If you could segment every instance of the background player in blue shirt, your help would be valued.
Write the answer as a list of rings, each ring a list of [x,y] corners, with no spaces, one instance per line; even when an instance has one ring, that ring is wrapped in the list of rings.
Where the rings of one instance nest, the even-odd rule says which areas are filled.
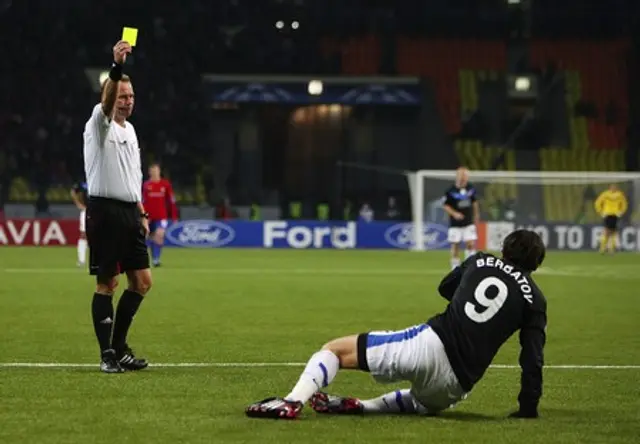
[[[445,193],[444,209],[450,218],[450,226],[448,230],[448,240],[451,245],[451,268],[453,269],[460,264],[460,259],[459,244],[464,241],[465,251],[465,259],[475,253],[475,243],[477,239],[477,235],[476,224],[479,220],[479,205],[477,201],[477,191],[473,185],[468,181],[469,175],[469,170],[464,167],[459,167],[456,172],[456,181]]]

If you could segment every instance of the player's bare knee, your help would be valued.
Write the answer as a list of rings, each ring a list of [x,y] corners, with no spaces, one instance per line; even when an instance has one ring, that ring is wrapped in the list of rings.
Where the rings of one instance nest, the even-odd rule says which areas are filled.
[[[151,274],[149,270],[141,270],[135,272],[129,279],[129,290],[137,293],[143,296],[148,293],[152,286],[152,279]]]
[[[324,344],[321,348],[322,351],[330,351],[335,354],[338,355],[338,349],[335,345],[337,340],[333,340]]]
[[[151,280],[145,280],[143,281],[139,281],[134,285],[130,286],[130,290],[144,296],[145,295],[149,292],[152,286],[152,284]]]
[[[349,336],[332,340],[322,346],[321,350],[331,352],[337,356],[339,360],[341,368],[357,368],[357,336]]]
[[[84,232],[80,232],[79,237],[79,239],[86,240],[86,233]]]
[[[118,286],[119,281],[118,281],[117,277],[113,277],[109,278],[97,278],[96,291],[98,294],[113,295]]]

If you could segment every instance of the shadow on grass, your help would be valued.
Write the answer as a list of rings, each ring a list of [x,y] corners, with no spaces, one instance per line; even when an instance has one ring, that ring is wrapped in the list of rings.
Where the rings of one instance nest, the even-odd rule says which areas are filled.
[[[318,418],[326,419],[347,418],[361,418],[365,419],[390,417],[395,418],[406,418],[406,420],[415,421],[444,420],[448,421],[477,422],[497,421],[506,419],[505,417],[484,415],[479,413],[469,412],[446,412],[435,415],[422,415],[399,413],[375,413],[363,415],[348,415],[312,413],[306,415]]]
[[[454,411],[450,411],[439,414],[433,418],[444,420],[465,421],[473,422],[474,421],[496,421],[505,419],[505,417],[497,416],[491,416],[479,413],[474,412]]]

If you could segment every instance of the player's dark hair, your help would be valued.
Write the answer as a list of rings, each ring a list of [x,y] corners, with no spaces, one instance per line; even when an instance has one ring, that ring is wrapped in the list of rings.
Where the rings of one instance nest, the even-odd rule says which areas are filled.
[[[504,239],[502,250],[502,256],[507,260],[523,270],[529,272],[535,271],[542,263],[545,257],[546,249],[540,236],[532,230],[519,229],[512,232]]]

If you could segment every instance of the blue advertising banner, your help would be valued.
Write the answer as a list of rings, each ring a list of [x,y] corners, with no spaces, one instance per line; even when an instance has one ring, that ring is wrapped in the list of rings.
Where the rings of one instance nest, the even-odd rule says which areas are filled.
[[[409,249],[414,242],[413,227],[412,223],[374,222],[370,223],[358,222],[288,221],[284,220],[274,221],[232,221],[188,220],[175,223],[166,228],[165,242],[167,246],[194,248],[283,248],[306,249]],[[426,249],[446,249],[449,245],[447,241],[447,226],[435,224],[424,224],[424,240]]]
[[[207,99],[215,103],[276,103],[297,105],[306,104],[381,105],[419,106],[421,102],[421,90],[417,79],[353,78],[345,79],[341,78],[321,79],[316,80],[305,78],[268,78],[245,76],[210,76],[204,76],[204,89]]]
[[[276,220],[272,221],[235,221],[187,220],[172,224],[167,228],[165,242],[167,246],[190,248],[282,248],[305,249],[410,249],[414,242],[413,223],[378,222],[304,221]],[[562,224],[542,224],[521,226],[511,222],[489,222],[479,227],[478,249],[499,250],[505,235],[518,228],[536,230],[549,250],[590,251],[597,250],[604,227],[596,225]],[[449,248],[446,225],[430,223],[424,223],[424,241],[426,250],[440,250]],[[617,246],[623,251],[640,251],[640,227],[624,226],[619,229]]]

